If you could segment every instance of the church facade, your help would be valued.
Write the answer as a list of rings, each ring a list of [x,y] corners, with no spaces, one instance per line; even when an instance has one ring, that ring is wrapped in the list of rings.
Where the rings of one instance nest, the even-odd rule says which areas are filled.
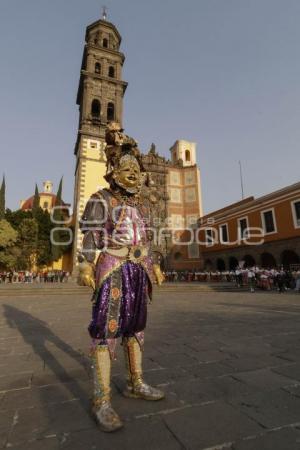
[[[87,26],[77,99],[79,110],[79,124],[75,152],[76,160],[74,198],[74,230],[73,267],[76,266],[77,255],[81,247],[82,239],[78,224],[86,203],[90,196],[99,189],[107,186],[104,176],[106,171],[105,150],[105,128],[109,121],[123,122],[123,101],[127,83],[122,77],[122,69],[125,59],[124,54],[120,51],[121,37],[115,26],[104,18]],[[144,166],[151,174],[154,184],[154,194],[157,198],[152,210],[156,238],[153,242],[153,250],[156,257],[166,269],[183,269],[198,268],[202,264],[198,245],[189,245],[181,241],[186,228],[192,228],[202,214],[201,180],[196,158],[196,143],[178,139],[170,150],[170,160],[158,155],[154,145],[143,157]]]

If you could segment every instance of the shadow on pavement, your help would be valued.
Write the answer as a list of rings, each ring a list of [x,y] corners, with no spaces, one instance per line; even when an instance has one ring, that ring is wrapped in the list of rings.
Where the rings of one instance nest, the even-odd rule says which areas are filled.
[[[83,408],[87,411],[87,394],[78,382],[78,378],[73,378],[69,371],[67,370],[47,347],[49,343],[69,356],[80,366],[86,370],[88,365],[88,358],[83,358],[82,354],[75,350],[51,331],[47,323],[23,311],[9,305],[3,304],[4,315],[10,328],[18,329],[22,336],[25,342],[31,346],[35,354],[39,356],[45,363],[45,367],[49,368],[55,376],[57,380],[44,384],[52,384],[63,383],[65,387],[74,398],[78,398]],[[86,371],[86,381],[88,378],[88,372]],[[43,389],[39,389],[42,396]],[[40,372],[43,374],[46,372]]]

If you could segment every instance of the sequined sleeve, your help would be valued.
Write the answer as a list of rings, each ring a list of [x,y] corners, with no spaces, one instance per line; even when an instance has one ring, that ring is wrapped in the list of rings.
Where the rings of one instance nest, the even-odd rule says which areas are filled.
[[[84,234],[81,253],[82,253],[88,262],[94,262],[95,257],[97,249],[101,249],[103,246],[103,230],[105,219],[105,209],[104,202],[100,195],[98,194],[92,196],[87,203],[79,224],[81,232]]]

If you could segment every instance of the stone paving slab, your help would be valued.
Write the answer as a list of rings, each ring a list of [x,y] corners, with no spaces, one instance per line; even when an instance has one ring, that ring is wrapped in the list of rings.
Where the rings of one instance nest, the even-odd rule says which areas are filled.
[[[241,355],[240,357],[233,355],[232,359],[223,362],[233,370],[231,371],[240,372],[250,371],[254,370],[268,368],[275,368],[272,370],[277,370],[277,366],[280,369],[286,367],[283,365],[290,365],[290,363],[283,359],[275,356],[270,355],[258,356],[245,356]]]
[[[128,423],[123,429],[114,434],[110,434],[100,433],[96,428],[78,433],[71,433],[63,437],[62,442],[61,449],[66,450],[79,450],[83,449],[88,450],[110,450],[118,448],[150,450],[160,449],[169,450],[183,450],[182,446],[166,426],[164,422],[159,418],[149,418],[145,419],[139,419],[133,422]],[[122,441],[122,447],[119,445]]]
[[[175,392],[179,399],[183,401],[186,404],[194,405],[195,404],[223,399],[232,399],[232,398],[245,396],[256,392],[255,388],[237,380],[230,376],[222,376],[220,377],[212,378],[201,381],[197,379],[195,380],[190,380],[184,385],[179,381],[169,386],[170,392]]]
[[[284,447],[287,450],[300,450],[300,430],[288,428],[289,429],[285,429],[277,430],[270,432],[258,437],[246,440],[240,441],[232,445],[232,450],[251,450],[255,449],[260,450],[283,450]]]
[[[283,390],[278,390],[270,392],[261,392],[241,398],[233,398],[229,399],[230,403],[238,408],[238,409],[264,427],[269,429],[300,423],[300,398],[291,394]]]
[[[277,373],[269,369],[260,369],[249,372],[236,374],[235,379],[239,380],[248,385],[255,387],[259,389],[270,391],[283,387],[293,385],[298,382],[297,381],[285,376],[277,374]]]
[[[253,295],[249,293],[158,292],[153,303],[149,308],[149,319],[146,332],[144,371],[146,381],[162,387],[166,393],[166,398],[158,402],[122,398],[121,392],[124,385],[124,363],[121,346],[117,351],[118,358],[113,365],[112,390],[113,404],[125,423],[125,428],[112,435],[100,432],[89,413],[92,384],[88,354],[90,343],[87,331],[91,305],[86,291],[66,290],[62,287],[62,295],[48,295],[45,289],[36,291],[36,295],[24,297],[13,289],[7,294],[3,290],[0,301],[0,448],[16,450],[104,450],[109,449],[136,450],[194,449],[265,450],[299,450],[300,400],[300,297],[288,294],[279,297],[276,293]]]
[[[252,420],[224,402],[221,401],[206,405],[187,408],[183,410],[165,415],[164,420],[167,425],[173,432],[180,442],[182,442],[185,448],[190,449],[204,449],[233,441],[241,437],[255,435],[261,431],[261,427]]]

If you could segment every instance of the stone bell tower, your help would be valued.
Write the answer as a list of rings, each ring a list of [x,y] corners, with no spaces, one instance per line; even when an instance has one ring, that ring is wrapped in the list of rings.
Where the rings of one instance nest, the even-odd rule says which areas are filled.
[[[108,122],[114,120],[122,124],[123,106],[123,99],[127,84],[122,78],[122,68],[125,57],[120,51],[121,37],[116,27],[106,20],[106,13],[104,13],[103,18],[89,25],[86,30],[85,41],[77,99],[79,107],[79,123],[78,134],[74,152],[76,156],[74,200],[74,230],[73,265],[76,265],[77,252],[81,245],[82,237],[78,227],[78,223],[83,211],[86,202],[93,193],[107,185],[104,176],[106,171],[104,150],[105,146],[105,129]]]

